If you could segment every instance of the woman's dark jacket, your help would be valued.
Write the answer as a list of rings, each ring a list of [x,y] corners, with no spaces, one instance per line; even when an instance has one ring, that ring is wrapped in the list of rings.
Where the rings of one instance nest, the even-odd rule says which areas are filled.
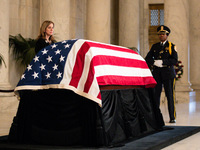
[[[36,55],[40,50],[53,43],[55,42],[50,43],[45,40],[46,39],[40,38],[39,38],[36,43],[35,50]]]

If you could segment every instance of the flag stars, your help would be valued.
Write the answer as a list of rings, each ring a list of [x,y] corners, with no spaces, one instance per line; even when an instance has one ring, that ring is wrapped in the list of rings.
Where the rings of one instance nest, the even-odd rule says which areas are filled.
[[[70,44],[66,44],[65,47],[65,48],[69,48]]]
[[[47,54],[48,50],[44,49],[42,52],[42,55]]]
[[[52,49],[58,47],[56,46],[58,45],[54,44],[50,47],[52,47]]]
[[[24,79],[25,79],[25,74],[24,74],[21,76],[21,80]]]
[[[52,56],[49,56],[48,54],[48,58],[45,59],[49,62],[47,63],[52,62]]]
[[[55,52],[55,55],[60,54],[61,50],[57,49]]]
[[[29,64],[27,68],[29,70],[27,71],[32,70],[32,65]]]
[[[54,71],[58,69],[58,65],[54,64],[53,68],[52,66],[53,70]]]
[[[35,56],[33,59],[35,63],[36,62],[39,61],[39,56]]]
[[[60,79],[62,74],[61,72],[60,72],[58,72],[57,76],[56,74],[58,80],[59,77]]]
[[[42,70],[45,70],[45,67],[46,65],[41,64],[40,68],[42,72]]]
[[[38,75],[40,73],[33,72],[35,73],[31,75],[35,78],[33,79],[38,78],[39,78]]]
[[[49,77],[50,79],[51,73],[47,72],[46,76],[45,74],[47,80]]]
[[[60,62],[64,61],[65,56],[62,56],[61,54],[60,61]]]
[[[63,43],[62,44],[66,43],[68,41],[65,40],[61,42]]]

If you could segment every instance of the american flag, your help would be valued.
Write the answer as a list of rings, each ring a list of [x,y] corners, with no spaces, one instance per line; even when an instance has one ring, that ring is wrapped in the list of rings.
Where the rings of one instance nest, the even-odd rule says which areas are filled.
[[[52,44],[40,50],[27,67],[18,84],[15,89],[16,94],[18,90],[34,90],[54,88],[61,89],[67,89],[71,90],[80,95],[92,100],[96,102],[101,106],[101,95],[99,86],[108,85],[134,85],[148,87],[154,87],[156,83],[145,61],[139,54],[134,51],[124,47],[96,42],[82,39],[75,39],[73,40],[67,40]]]

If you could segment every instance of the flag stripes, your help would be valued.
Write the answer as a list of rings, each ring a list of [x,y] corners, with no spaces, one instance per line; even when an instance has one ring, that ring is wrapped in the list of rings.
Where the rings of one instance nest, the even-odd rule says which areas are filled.
[[[124,47],[108,44],[91,41],[87,40],[79,39],[77,40],[68,40],[56,43],[41,50],[36,56],[27,69],[23,75],[16,88],[15,87],[15,92],[25,89],[38,89],[59,88],[63,88],[72,90],[76,93],[80,95],[90,99],[96,102],[101,106],[101,95],[99,86],[108,85],[137,85],[145,87],[153,87],[156,85],[156,81],[154,80],[150,71],[144,59],[138,54],[134,51]]]

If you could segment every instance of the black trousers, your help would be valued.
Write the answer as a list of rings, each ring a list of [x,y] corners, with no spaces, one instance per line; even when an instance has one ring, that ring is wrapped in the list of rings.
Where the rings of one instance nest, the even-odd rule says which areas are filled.
[[[155,79],[157,83],[156,87],[155,88],[155,99],[158,106],[159,108],[160,104],[160,98],[162,90],[163,85],[164,86],[165,94],[167,98],[168,103],[168,107],[169,115],[170,120],[172,120],[176,119],[176,115],[175,102],[175,78],[164,79],[163,80],[161,76],[156,76]]]

